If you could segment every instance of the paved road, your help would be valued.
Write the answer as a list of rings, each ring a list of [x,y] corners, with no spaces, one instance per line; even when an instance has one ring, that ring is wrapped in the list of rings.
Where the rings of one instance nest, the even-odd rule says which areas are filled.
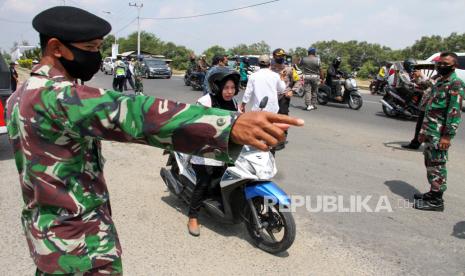
[[[444,213],[421,212],[407,207],[412,194],[417,191],[424,191],[427,187],[421,152],[402,150],[399,145],[411,139],[415,122],[391,119],[382,115],[378,96],[364,95],[364,105],[360,111],[353,111],[344,106],[333,105],[319,106],[317,111],[308,112],[302,110],[303,102],[301,98],[293,98],[292,115],[305,119],[306,127],[290,130],[289,142],[285,150],[277,153],[278,174],[275,179],[290,195],[309,197],[309,210],[304,207],[297,208],[296,219],[299,235],[307,237],[322,237],[337,249],[331,257],[336,258],[336,263],[324,263],[328,269],[302,270],[297,274],[306,274],[311,271],[326,275],[330,271],[338,271],[338,258],[344,259],[353,254],[357,264],[365,262],[381,266],[392,266],[398,274],[465,275],[465,220],[464,207],[465,189],[461,186],[465,159],[464,130],[462,126],[451,150],[449,166],[449,189],[445,197],[446,209]],[[181,78],[174,77],[170,80],[144,80],[145,91],[151,95],[186,102],[193,102],[202,94],[184,86]],[[358,196],[368,200],[367,206],[374,211],[380,199],[386,208],[386,200],[393,211],[368,212],[366,208],[359,212],[317,212],[319,200],[326,196],[342,196],[342,207],[350,208],[351,199],[356,202]],[[109,76],[98,75],[91,83],[103,87],[110,87],[111,80]],[[305,255],[292,253],[287,257],[305,268]],[[316,249],[304,246],[293,245],[300,251]],[[219,236],[225,231],[215,230]],[[246,261],[235,257],[236,262]],[[212,239],[222,239],[213,234]],[[332,247],[326,249],[332,251]]]

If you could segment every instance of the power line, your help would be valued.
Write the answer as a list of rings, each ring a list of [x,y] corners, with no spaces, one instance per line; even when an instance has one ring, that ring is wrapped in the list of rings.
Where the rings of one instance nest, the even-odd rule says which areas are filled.
[[[133,18],[131,21],[118,30],[119,31],[114,32],[115,35],[120,32],[127,28],[128,27],[135,21],[137,20],[137,18]]]
[[[254,7],[269,4],[271,3],[281,1],[279,0],[270,0],[272,1],[268,1],[255,4],[231,9],[223,10],[201,14],[188,16],[174,17],[141,17],[141,19],[148,20],[168,20],[187,19],[201,17],[226,13]]]

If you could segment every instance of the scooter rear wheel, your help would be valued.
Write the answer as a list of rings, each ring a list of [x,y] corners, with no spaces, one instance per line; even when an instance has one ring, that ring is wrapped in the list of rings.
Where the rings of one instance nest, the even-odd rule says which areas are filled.
[[[277,254],[287,250],[293,243],[295,239],[296,231],[295,223],[291,212],[283,212],[279,209],[279,205],[271,206],[267,208],[264,203],[264,198],[260,197],[253,198],[253,203],[257,212],[260,223],[263,225],[263,228],[258,230],[254,222],[253,212],[249,210],[246,223],[248,232],[256,246],[265,251],[272,254]]]

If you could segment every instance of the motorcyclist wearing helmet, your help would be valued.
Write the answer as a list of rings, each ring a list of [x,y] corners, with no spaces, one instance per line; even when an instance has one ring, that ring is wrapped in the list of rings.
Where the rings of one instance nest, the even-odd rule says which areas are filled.
[[[272,52],[273,56],[273,61],[271,64],[271,70],[277,73],[281,76],[283,76],[283,79],[286,85],[286,87],[283,93],[278,94],[279,111],[277,112],[280,114],[288,115],[289,113],[290,100],[294,92],[298,90],[301,86],[300,82],[294,79],[293,68],[285,64],[286,56],[286,52],[281,48],[277,48]],[[275,148],[275,150],[282,150],[285,146],[285,142],[278,144]]]
[[[397,63],[393,66],[395,66],[395,71],[394,75],[389,84],[396,90],[401,97],[405,99],[405,104],[404,108],[409,105],[414,94],[414,89],[413,76],[415,65],[417,64],[416,60],[411,58],[407,58],[403,63]],[[406,116],[411,116],[411,114],[406,110],[403,111]]]
[[[343,101],[342,94],[342,88],[341,81],[340,81],[344,73],[339,69],[342,59],[341,57],[337,57],[333,59],[332,63],[327,70],[326,83],[329,86],[336,92],[336,95],[335,100],[339,101]]]
[[[204,94],[205,95],[211,93],[210,85],[209,84],[208,79],[210,75],[219,71],[224,71],[226,72],[231,70],[228,66],[227,68],[228,62],[228,57],[225,55],[215,55],[212,59],[212,67],[210,67],[206,73],[205,80],[203,84]]]
[[[204,53],[200,58],[197,63],[196,73],[198,76],[200,85],[201,84],[205,83],[204,82],[206,72],[210,66],[209,65],[206,60],[206,56]]]
[[[200,236],[200,230],[198,220],[198,213],[205,195],[209,188],[212,180],[220,178],[223,174],[226,168],[223,162],[211,159],[196,156],[192,156],[191,162],[197,178],[197,182],[191,198],[188,215],[189,219],[187,224],[189,233],[194,236]],[[213,73],[209,76],[208,81],[212,93],[203,96],[196,102],[206,107],[213,107],[233,111],[238,111],[238,106],[234,96],[238,94],[239,88],[240,75],[235,70],[221,71]]]

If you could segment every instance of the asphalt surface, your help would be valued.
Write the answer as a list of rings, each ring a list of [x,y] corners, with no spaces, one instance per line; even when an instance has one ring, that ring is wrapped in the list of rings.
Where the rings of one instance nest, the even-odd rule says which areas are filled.
[[[306,122],[306,127],[290,130],[289,143],[285,151],[277,153],[277,161],[279,172],[275,180],[291,195],[310,196],[310,200],[317,200],[309,205],[315,209],[318,203],[318,197],[338,195],[344,196],[344,203],[350,206],[350,196],[373,196],[368,205],[374,210],[381,196],[386,196],[394,212],[361,212],[357,213],[323,212],[308,212],[306,207],[297,208],[299,215],[310,220],[309,233],[316,231],[339,238],[345,244],[358,246],[398,265],[407,273],[452,275],[465,272],[465,199],[465,190],[463,186],[465,149],[465,127],[461,126],[450,150],[449,173],[449,188],[445,196],[446,208],[445,213],[423,212],[409,208],[415,192],[423,192],[428,189],[422,151],[404,151],[400,145],[413,139],[415,121],[387,118],[382,111],[379,96],[368,95],[367,91],[363,91],[364,104],[360,111],[350,110],[347,105],[330,104],[318,107],[316,111],[309,112],[302,110],[304,106],[303,99],[294,97],[292,101],[291,115],[303,118]],[[193,103],[202,93],[184,86],[181,78],[175,77],[171,80],[154,79],[145,81],[145,87],[148,94],[164,98]]]
[[[274,180],[290,195],[310,198],[309,205],[298,208],[295,214],[298,236],[288,255],[273,259],[264,254],[247,252],[243,247],[251,247],[235,240],[225,257],[225,248],[212,246],[205,249],[207,256],[216,256],[225,262],[223,268],[217,263],[213,269],[207,264],[204,271],[199,268],[212,260],[203,259],[203,263],[192,263],[196,272],[209,274],[232,273],[229,262],[234,262],[246,271],[257,274],[261,272],[306,275],[310,274],[327,275],[332,273],[347,275],[353,274],[446,275],[465,275],[465,215],[463,211],[465,204],[465,190],[462,185],[465,156],[464,126],[461,126],[450,151],[449,160],[449,188],[445,194],[446,210],[442,213],[417,211],[409,207],[414,192],[427,190],[426,174],[421,151],[405,151],[399,145],[412,139],[415,121],[387,118],[383,115],[379,101],[380,97],[363,94],[364,104],[360,111],[350,110],[347,106],[333,104],[318,106],[318,110],[309,112],[303,110],[303,99],[294,97],[292,101],[291,115],[302,118],[307,122],[303,128],[291,128],[287,148],[277,153],[278,174]],[[144,80],[146,94],[173,100],[192,103],[201,96],[201,92],[194,91],[184,85],[180,76],[167,80],[158,79]],[[4,235],[19,235],[19,209],[12,212],[11,208],[18,208],[18,189],[9,189],[4,186],[17,185],[14,174],[0,180],[0,192],[1,224],[17,230],[7,231]],[[240,236],[242,231],[236,229],[230,230],[205,218],[208,228],[213,230],[207,243],[223,242],[231,246],[230,236]],[[25,263],[29,263],[28,270],[32,267],[25,252],[26,245],[21,236],[10,243],[4,241],[0,256],[17,256]],[[342,206],[355,212],[318,211],[318,199],[335,196],[341,198]],[[4,136],[0,138],[0,164],[5,164],[10,175],[14,164]],[[111,88],[111,76],[98,75],[90,82],[94,86]],[[350,201],[356,197],[367,199],[368,208],[356,209]],[[178,206],[175,199],[161,201],[160,209],[165,205]],[[158,249],[165,251],[184,244],[171,245],[164,243]],[[259,264],[262,260],[264,264],[276,265],[276,270],[264,269]],[[157,259],[165,262],[177,257],[168,254]],[[378,200],[390,206],[377,212]],[[182,274],[182,271],[167,267],[165,272]],[[131,239],[124,229],[121,239]],[[130,253],[135,252],[130,245],[123,242],[123,247],[129,247]],[[124,212],[124,208],[115,203],[117,211]],[[117,197],[123,192],[111,190]],[[150,275],[141,273],[130,273],[127,275]],[[156,170],[144,174],[157,174]],[[178,224],[184,232],[184,224]],[[6,275],[24,275],[16,274],[2,273]],[[137,244],[139,249],[145,244]],[[189,246],[192,239],[187,239]]]

